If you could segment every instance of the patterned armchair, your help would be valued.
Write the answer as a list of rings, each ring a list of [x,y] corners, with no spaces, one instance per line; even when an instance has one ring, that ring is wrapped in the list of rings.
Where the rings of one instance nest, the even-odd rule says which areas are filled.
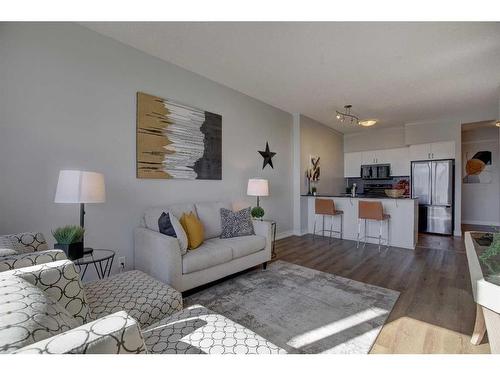
[[[38,232],[25,232],[22,233],[0,236],[0,272],[25,267],[66,259],[66,255],[63,251],[54,249],[49,250],[43,234]]]

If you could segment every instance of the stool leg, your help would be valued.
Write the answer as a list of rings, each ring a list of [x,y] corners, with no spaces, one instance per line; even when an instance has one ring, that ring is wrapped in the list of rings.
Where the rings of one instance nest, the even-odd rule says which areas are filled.
[[[358,218],[358,224],[357,241],[356,248],[359,248],[360,237],[361,223],[361,219]]]
[[[388,219],[387,222],[387,250],[389,250],[390,246],[390,219]]]
[[[315,241],[316,227],[317,216],[315,213],[314,218],[313,233],[313,241]]]
[[[364,219],[364,239],[363,248],[367,247],[366,246],[367,236],[367,219]]]
[[[333,226],[334,216],[330,216],[331,223],[330,228],[330,236],[329,243],[330,245],[332,240]]]
[[[380,254],[381,248],[382,231],[382,225],[383,221],[381,220],[379,220],[379,236],[378,241],[379,239],[378,250]]]
[[[325,224],[325,215],[322,215],[322,235],[324,238]]]
[[[343,214],[341,214],[340,217],[340,238],[342,241],[343,237]]]

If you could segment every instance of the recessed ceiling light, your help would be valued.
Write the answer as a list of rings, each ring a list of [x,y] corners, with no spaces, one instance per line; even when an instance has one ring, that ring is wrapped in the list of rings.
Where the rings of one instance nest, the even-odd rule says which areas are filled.
[[[377,120],[361,120],[360,122],[359,120],[359,125],[366,127],[369,127],[375,125],[377,122]]]
[[[500,120],[496,121],[495,125],[498,127],[500,127]]]

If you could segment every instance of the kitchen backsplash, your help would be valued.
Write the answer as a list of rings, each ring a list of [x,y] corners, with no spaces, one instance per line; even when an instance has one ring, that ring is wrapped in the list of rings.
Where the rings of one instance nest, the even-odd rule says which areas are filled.
[[[393,177],[388,179],[374,180],[364,180],[360,178],[345,178],[345,183],[346,189],[350,189],[355,182],[357,186],[357,194],[364,194],[364,190],[365,184],[391,184],[395,189],[399,182],[400,186],[406,182],[409,186],[410,176],[399,176],[397,177]]]

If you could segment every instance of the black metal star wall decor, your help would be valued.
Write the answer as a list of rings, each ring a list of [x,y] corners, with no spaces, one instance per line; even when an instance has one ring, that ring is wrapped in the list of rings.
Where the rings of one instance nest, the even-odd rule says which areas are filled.
[[[272,156],[273,158],[276,154],[275,152],[271,152],[269,148],[268,142],[266,142],[266,147],[265,151],[258,151],[263,158],[264,158],[262,170],[263,169],[266,167],[267,163],[268,164],[274,169],[272,161]]]

